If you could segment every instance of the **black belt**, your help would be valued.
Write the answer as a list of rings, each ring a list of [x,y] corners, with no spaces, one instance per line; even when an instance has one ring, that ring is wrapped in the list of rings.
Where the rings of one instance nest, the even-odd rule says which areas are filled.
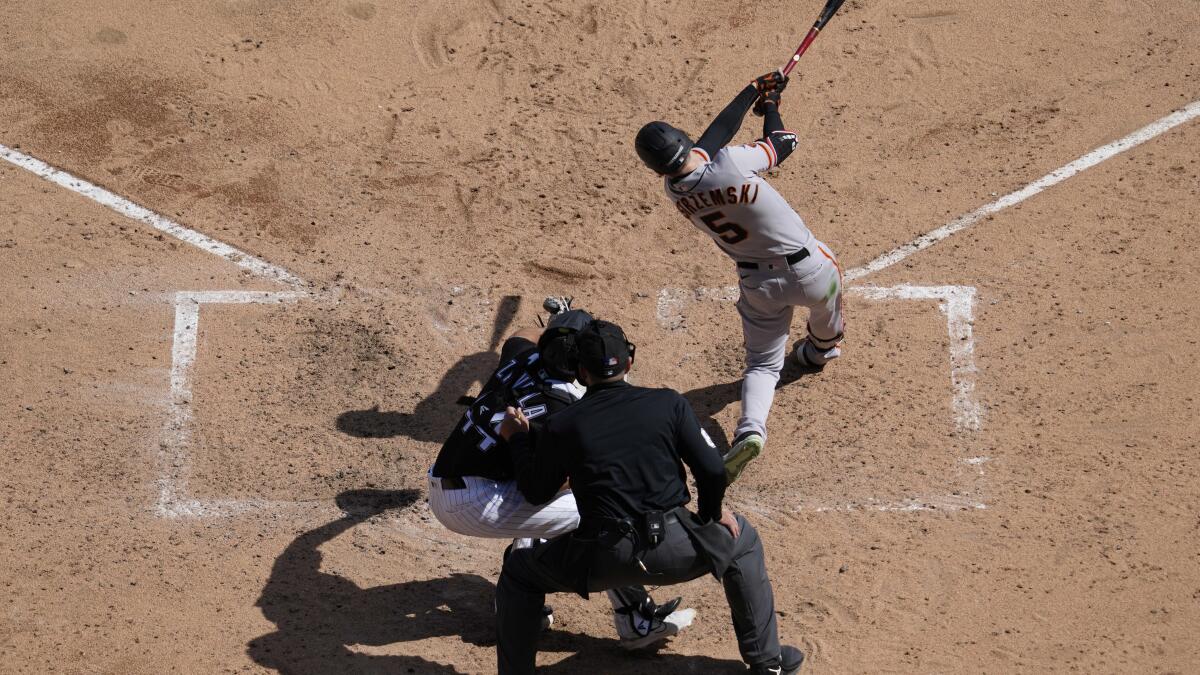
[[[589,537],[599,536],[606,533],[611,534],[633,534],[640,528],[642,517],[632,518],[617,518],[602,516],[594,516],[585,519],[576,530],[582,535]],[[679,519],[675,511],[671,510],[663,513],[663,520],[666,525],[679,524]]]
[[[794,265],[808,257],[811,254],[807,248],[803,248],[796,252],[788,255],[784,259],[789,266]],[[742,262],[740,261],[736,263],[738,268],[759,270],[764,268],[767,263]]]
[[[462,477],[437,477],[441,488],[447,490],[458,490],[466,488],[466,484]]]
[[[599,527],[615,525],[626,522],[632,522],[634,518],[616,518],[604,516],[594,516],[596,517],[586,518],[587,522]],[[671,524],[679,522],[678,517],[675,510],[664,512],[664,520],[667,524]]]

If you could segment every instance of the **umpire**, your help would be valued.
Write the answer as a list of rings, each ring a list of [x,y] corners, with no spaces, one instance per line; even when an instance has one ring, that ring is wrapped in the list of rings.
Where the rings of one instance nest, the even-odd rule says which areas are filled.
[[[581,596],[621,586],[679,584],[712,572],[723,583],[742,657],[753,673],[786,675],[798,672],[804,656],[797,648],[779,645],[772,589],[767,576],[762,542],[754,528],[740,515],[736,516],[721,506],[727,482],[722,457],[703,432],[687,401],[674,390],[635,387],[624,381],[634,361],[634,348],[618,325],[596,320],[578,333],[579,380],[589,388],[583,399],[551,418],[532,448],[527,423],[520,411],[510,408],[499,432],[509,440],[520,490],[533,504],[550,500],[569,478],[582,520],[578,529],[533,548],[513,551],[504,565],[497,587],[498,672],[502,675],[534,673],[540,622],[546,592],[576,592]],[[684,507],[690,500],[683,464],[691,469],[698,491],[696,514]]]

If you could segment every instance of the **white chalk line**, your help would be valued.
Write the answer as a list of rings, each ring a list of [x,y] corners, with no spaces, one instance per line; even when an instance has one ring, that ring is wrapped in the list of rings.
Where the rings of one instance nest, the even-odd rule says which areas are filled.
[[[982,405],[974,398],[978,371],[974,360],[973,311],[976,288],[967,286],[923,286],[901,285],[893,287],[850,287],[847,292],[875,300],[893,299],[914,300],[938,300],[938,308],[947,318],[947,328],[949,336],[950,375],[953,392],[952,403],[956,427],[960,431],[976,432],[980,430],[984,411]]]
[[[200,249],[228,260],[255,276],[280,282],[292,286],[303,286],[303,281],[286,270],[220,241],[191,229],[83,179],[56,168],[34,157],[0,144],[0,158],[37,176],[85,197],[130,218],[146,224],[161,232]]]
[[[1144,143],[1176,127],[1200,116],[1200,101],[1196,101],[1122,138],[1100,147],[1016,191],[1005,195],[991,202],[882,255],[862,266],[849,269],[843,279],[848,283],[892,266],[972,225],[1009,207],[1020,203],[1114,156]],[[974,348],[972,335],[974,287],[928,287],[900,286],[891,288],[847,288],[847,292],[859,293],[866,297],[919,299],[923,296],[940,299],[939,308],[947,315],[951,354],[951,379],[954,390],[953,405],[957,426],[964,430],[979,430],[984,409],[974,398],[977,369],[974,363]],[[673,330],[683,326],[683,309],[692,302],[709,299],[732,301],[738,298],[738,287],[730,286],[719,288],[664,288],[658,294],[655,317],[664,329]],[[880,510],[922,510],[921,501],[886,503]],[[835,507],[819,507],[815,510],[852,510],[879,507],[856,503]],[[981,475],[987,458],[973,458],[982,460],[974,463]],[[929,503],[930,508],[938,508],[938,499]],[[946,294],[951,288],[960,290]]]
[[[258,509],[273,509],[299,506],[305,502],[222,499],[199,500],[188,496],[189,456],[187,446],[192,415],[190,374],[196,358],[199,310],[201,304],[263,304],[295,301],[310,294],[300,290],[277,292],[231,290],[227,291],[184,291],[176,293],[174,299],[175,312],[170,379],[170,411],[160,440],[158,494],[155,510],[158,515],[172,518],[232,515]],[[304,281],[284,269],[180,224],[118,195],[29,155],[0,144],[0,158],[31,173],[188,244],[228,260],[254,276],[296,287],[304,286]]]
[[[159,494],[154,508],[158,515],[169,518],[237,515],[254,510],[292,507],[305,502],[285,502],[261,500],[213,499],[201,500],[189,496],[190,454],[188,450],[190,427],[193,417],[191,372],[196,359],[201,304],[276,304],[296,301],[309,295],[301,291],[268,292],[254,291],[182,291],[175,294],[174,301],[175,311],[170,379],[170,412],[160,440],[159,457]]]
[[[893,287],[847,287],[846,292],[872,300],[936,300],[940,311],[946,316],[949,341],[950,378],[952,389],[951,405],[957,432],[978,432],[982,426],[984,407],[974,398],[978,371],[974,358],[973,314],[976,289],[972,287],[947,285],[937,286],[898,285]],[[816,512],[870,511],[907,511],[984,509],[987,505],[962,495],[912,497],[899,501],[859,500],[834,504],[811,502],[790,506],[786,510]],[[682,327],[684,310],[691,303],[704,300],[723,302],[736,301],[739,291],[737,286],[689,288],[665,288],[660,291],[657,302],[656,317],[661,327],[670,330]],[[982,462],[964,461],[977,467],[982,475]],[[758,507],[763,515],[771,509]]]
[[[1176,127],[1200,116],[1200,101],[1196,101],[1118,140],[1100,147],[1014,192],[1005,195],[991,202],[876,258],[865,265],[848,270],[845,274],[845,280],[849,282],[894,265],[914,254],[931,246],[973,225],[983,219],[1021,202],[1114,156],[1148,141]]]
[[[973,311],[976,288],[968,286],[928,286],[901,285],[892,287],[848,287],[845,292],[862,296],[868,299],[937,300],[939,309],[947,318],[947,328],[949,336],[950,374],[953,391],[951,406],[955,416],[955,423],[958,431],[979,431],[984,409],[975,399],[975,385],[978,372],[974,358]],[[683,323],[683,312],[687,305],[700,300],[735,301],[739,292],[736,286],[704,287],[694,289],[666,288],[660,290],[657,301],[656,316],[660,326],[668,330],[679,329]]]
[[[784,514],[820,513],[884,512],[955,511],[984,510],[988,508],[987,504],[964,495],[956,494],[920,496],[896,500],[882,500],[873,498],[854,500],[838,503],[827,503],[811,500],[803,500],[796,504],[779,507],[766,505],[738,500],[739,507],[745,511],[769,518]]]
[[[161,484],[158,512],[168,516],[231,515],[249,510],[294,505],[299,502],[276,502],[260,500],[196,500],[185,497],[187,425],[191,417],[189,372],[195,357],[200,302],[263,302],[266,298],[252,299],[217,298],[218,293],[177,297],[176,327],[172,369],[172,414],[162,443],[170,463]],[[868,263],[845,273],[847,282],[895,264],[990,215],[1022,201],[1101,162],[1200,115],[1200,102],[1196,102],[1115,142],[1102,147],[1015,192],[998,199]],[[296,285],[303,283],[287,271],[178,224],[88,182],[54,168],[37,159],[0,145],[0,156],[7,161],[195,246],[223,257],[257,275]],[[940,308],[947,316],[951,342],[951,366],[956,424],[961,428],[978,430],[982,409],[973,399],[975,373],[971,327],[974,288],[964,303],[961,291],[941,296]],[[682,308],[687,302],[705,298],[736,299],[736,286],[722,289],[662,289],[657,308],[659,322],[669,329],[682,320]],[[910,511],[963,505],[957,496],[887,503],[861,502],[843,505],[811,507],[815,511],[861,509]],[[897,287],[893,289],[863,289],[864,296],[903,297],[918,298],[917,287]],[[970,508],[984,508],[983,504],[972,504]]]

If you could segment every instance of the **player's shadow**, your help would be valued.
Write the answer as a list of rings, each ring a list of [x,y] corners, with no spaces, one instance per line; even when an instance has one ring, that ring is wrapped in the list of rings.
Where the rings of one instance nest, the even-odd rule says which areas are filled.
[[[463,408],[459,401],[466,393],[482,383],[498,365],[498,353],[488,351],[465,356],[452,366],[443,376],[436,389],[415,405],[413,412],[381,411],[377,407],[365,410],[352,410],[341,413],[336,419],[336,428],[343,433],[362,438],[386,438],[405,436],[421,442],[443,442],[463,412]]]
[[[482,385],[498,365],[498,349],[504,335],[515,319],[520,306],[520,296],[505,296],[498,304],[489,350],[465,356],[459,360],[444,374],[436,388],[417,404],[411,412],[395,411],[382,411],[377,407],[364,410],[352,410],[341,413],[336,419],[335,425],[338,430],[349,435],[364,438],[386,438],[405,436],[421,442],[441,442],[447,437],[463,411],[461,401],[468,392]]]
[[[721,454],[725,454],[731,448],[731,440],[716,419],[716,415],[730,405],[740,402],[742,379],[731,382],[711,385],[694,389],[683,394],[690,403],[698,418],[703,429],[708,432]],[[776,387],[777,390],[810,375],[820,372],[820,369],[802,368],[793,359],[787,358]]]
[[[549,675],[577,675],[595,673],[610,675],[673,675],[682,674],[713,675],[746,673],[746,666],[740,661],[666,653],[654,648],[630,652],[620,649],[614,637],[599,637],[551,629],[540,637],[538,645],[540,652],[572,653],[568,657],[552,665],[539,667],[537,673]],[[733,630],[730,625],[727,629],[732,637]],[[553,596],[548,596],[548,601],[553,602]],[[699,630],[695,625],[688,630]],[[723,615],[724,621],[728,621],[728,615]]]
[[[314,675],[332,673],[414,673],[440,675],[461,672],[452,664],[410,655],[370,653],[400,642],[413,642],[432,638],[457,637],[466,643],[491,650],[495,645],[494,584],[478,575],[456,573],[446,577],[364,588],[344,577],[322,570],[321,546],[385,510],[409,507],[421,496],[418,490],[357,490],[341,493],[336,500],[346,516],[301,534],[278,556],[257,604],[277,630],[249,641],[246,652],[256,664],[289,675]],[[623,675],[639,673],[703,673],[744,672],[744,666],[734,661],[647,652],[632,655],[619,649],[614,636],[599,637],[554,630],[542,635],[539,646],[543,651],[568,652],[573,655],[538,672],[557,674],[602,672]],[[412,573],[400,559],[387,568]],[[445,654],[445,661],[455,661],[453,650]]]
[[[492,597],[494,584],[474,574],[454,574],[449,577],[365,588],[346,578],[322,570],[321,546],[380,512],[392,508],[407,508],[421,496],[418,490],[387,491],[359,490],[340,494],[337,501],[347,515],[300,535],[278,556],[257,604],[266,618],[276,624],[276,631],[251,640],[246,651],[257,664],[287,674],[357,673],[459,673],[454,667],[414,656],[370,654],[371,648],[434,637],[457,636],[472,644],[489,645],[494,641],[494,618],[490,602],[480,602],[480,597]],[[405,570],[406,561],[396,559],[391,569]]]

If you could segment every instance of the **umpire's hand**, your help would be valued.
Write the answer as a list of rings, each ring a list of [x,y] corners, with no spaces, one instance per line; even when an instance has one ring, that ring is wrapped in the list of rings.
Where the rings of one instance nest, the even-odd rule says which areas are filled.
[[[725,527],[730,532],[734,539],[738,538],[740,534],[740,527],[734,514],[727,509],[722,509],[722,514],[719,523]]]
[[[518,433],[528,433],[530,428],[529,422],[521,409],[509,405],[506,409],[506,414],[499,426],[499,433],[505,441],[509,440],[512,436]]]

